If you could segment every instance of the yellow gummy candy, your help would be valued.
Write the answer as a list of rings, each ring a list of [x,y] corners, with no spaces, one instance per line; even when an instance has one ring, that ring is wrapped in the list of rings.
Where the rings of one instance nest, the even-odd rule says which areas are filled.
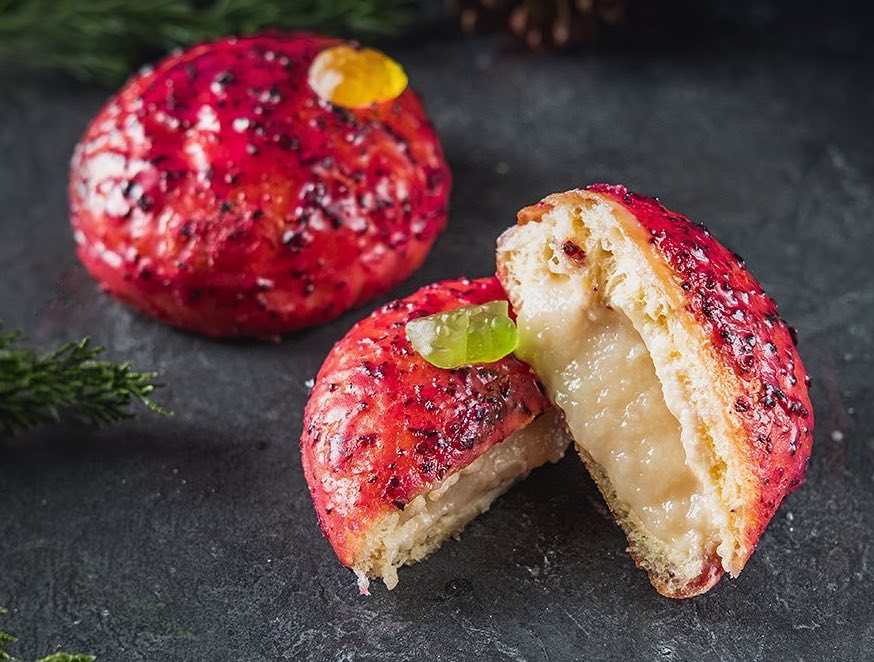
[[[379,51],[371,49],[359,49],[346,45],[342,45],[322,50],[314,59],[309,69],[308,78],[309,85],[318,95],[334,104],[350,108],[361,108],[395,99],[407,88],[408,80],[403,68],[395,61]]]

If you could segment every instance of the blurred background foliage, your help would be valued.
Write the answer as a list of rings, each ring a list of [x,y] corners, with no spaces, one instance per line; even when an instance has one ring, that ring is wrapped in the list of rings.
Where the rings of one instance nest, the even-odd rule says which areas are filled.
[[[576,51],[583,49],[661,50],[750,45],[801,52],[813,46],[832,47],[838,56],[849,42],[846,33],[872,25],[873,6],[869,0],[834,0],[824,21],[820,0],[561,0],[135,0],[0,0],[0,69],[8,73],[44,69],[62,70],[82,80],[117,86],[135,70],[177,48],[228,35],[244,35],[266,30],[310,30],[352,38],[368,43],[394,39],[432,38],[461,30],[469,34],[504,32],[515,37],[507,41],[535,53],[547,50]]]
[[[0,58],[8,64],[64,70],[83,80],[94,80],[108,84],[118,84],[140,65],[175,48],[183,47],[205,40],[231,34],[249,34],[267,29],[304,29],[348,36],[368,37],[392,34],[409,21],[417,0],[9,0],[0,0]]]

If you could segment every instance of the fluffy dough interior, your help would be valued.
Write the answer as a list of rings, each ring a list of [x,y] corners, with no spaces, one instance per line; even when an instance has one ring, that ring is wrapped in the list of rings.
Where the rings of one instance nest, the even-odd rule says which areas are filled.
[[[446,478],[428,492],[411,501],[404,510],[386,516],[376,524],[368,534],[354,567],[362,591],[367,591],[368,577],[381,577],[390,590],[398,584],[397,567],[425,559],[447,538],[460,532],[467,523],[488,509],[494,500],[537,467],[548,462],[556,462],[562,457],[569,442],[560,413],[552,408],[530,424],[487,451],[468,466]]]
[[[504,284],[513,299],[520,335],[519,357],[528,362],[543,381],[553,401],[564,411],[569,430],[588,465],[596,464],[595,477],[605,494],[628,534],[632,547],[644,552],[644,564],[659,573],[665,565],[678,569],[678,574],[693,578],[718,549],[724,560],[731,549],[719,549],[728,517],[711,480],[712,458],[700,456],[698,435],[703,427],[694,406],[675,390],[677,349],[659,326],[659,313],[647,309],[649,296],[641,287],[648,276],[637,271],[645,262],[615,228],[609,209],[593,207],[585,211],[587,224],[583,225],[577,210],[559,208],[549,212],[539,221],[515,227],[502,238],[500,252],[509,255],[507,275],[513,282]],[[673,380],[670,387],[660,377]]]

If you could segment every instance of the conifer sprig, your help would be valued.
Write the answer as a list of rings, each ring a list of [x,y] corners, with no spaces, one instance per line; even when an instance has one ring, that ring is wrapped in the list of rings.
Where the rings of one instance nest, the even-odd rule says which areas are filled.
[[[15,65],[47,67],[66,70],[81,79],[95,80],[112,85],[118,85],[139,66],[176,48],[232,34],[243,35],[269,29],[284,30],[304,29],[360,38],[393,33],[409,19],[416,0],[135,0],[0,0],[0,60]]]
[[[171,414],[150,399],[150,395],[156,387],[152,382],[156,373],[134,371],[130,363],[116,363],[98,358],[103,351],[102,347],[91,345],[89,338],[63,344],[56,350],[46,353],[39,353],[32,348],[19,346],[19,333],[0,331],[0,426],[6,433],[13,434],[45,423],[57,423],[64,412],[76,415],[96,425],[107,424],[134,416],[129,407],[132,401],[138,401],[152,412],[162,415]]]

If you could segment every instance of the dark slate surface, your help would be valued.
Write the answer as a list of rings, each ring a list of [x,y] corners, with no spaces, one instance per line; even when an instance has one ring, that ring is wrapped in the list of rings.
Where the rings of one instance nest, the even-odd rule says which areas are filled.
[[[818,434],[807,482],[780,510],[742,576],[693,601],[673,602],[659,597],[625,554],[622,539],[575,456],[535,473],[430,560],[402,571],[400,588],[363,599],[320,535],[301,472],[297,444],[307,386],[331,344],[373,305],[277,345],[211,342],[170,330],[129,312],[100,293],[76,262],[66,217],[65,170],[74,142],[107,93],[60,78],[6,76],[0,89],[0,316],[44,345],[89,333],[109,348],[109,355],[158,369],[167,385],[158,398],[178,413],[172,421],[148,417],[101,432],[72,424],[0,442],[0,603],[12,609],[2,623],[21,637],[15,651],[25,660],[61,645],[98,654],[100,660],[557,660],[572,659],[719,660],[869,659],[874,645],[874,437],[872,403],[874,292],[870,251],[874,245],[874,70],[866,45],[872,34],[863,14],[830,4],[821,14],[757,4],[753,11],[720,18],[696,38],[669,40],[671,49],[613,49],[589,57],[529,56],[513,51],[503,39],[465,40],[428,35],[393,49],[425,96],[456,176],[451,223],[422,270],[396,291],[399,296],[437,278],[490,272],[494,239],[519,208],[553,191],[593,181],[620,181],[710,225],[715,234],[740,253],[800,330],[802,354],[813,376]]]

